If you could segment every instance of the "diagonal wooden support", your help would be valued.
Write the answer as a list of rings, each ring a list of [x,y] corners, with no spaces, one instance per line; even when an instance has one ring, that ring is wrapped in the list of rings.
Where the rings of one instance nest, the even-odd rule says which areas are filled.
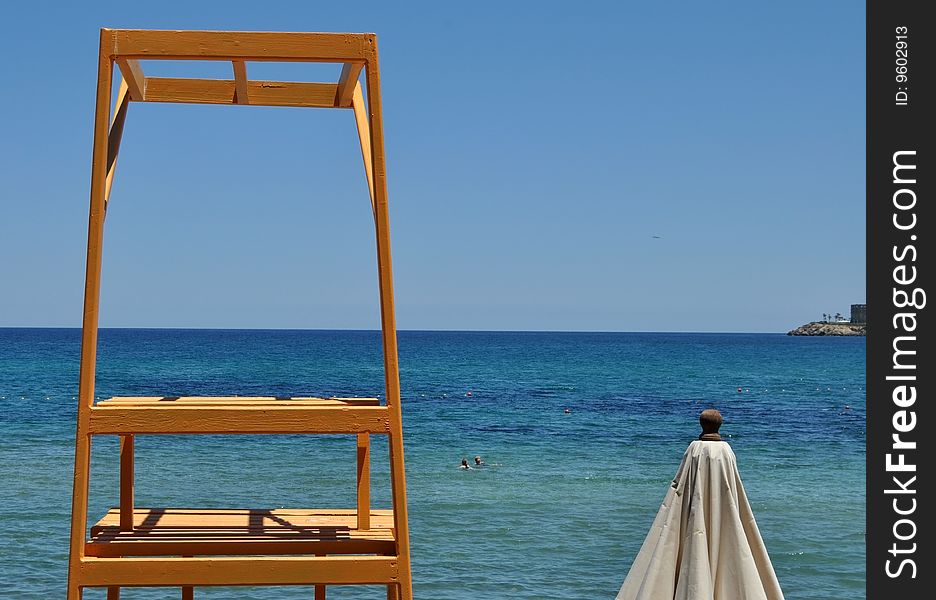
[[[359,85],[359,79],[360,73],[363,67],[363,63],[344,63],[340,74],[334,107],[347,107],[351,106],[353,93],[356,86]]]
[[[130,98],[135,101],[144,101],[145,97],[146,79],[138,60],[119,57],[116,60],[124,81],[126,81],[129,88]]]
[[[356,123],[365,170],[372,210],[376,222],[377,218],[373,177],[373,163],[371,147],[371,136],[367,111],[359,81],[354,87],[352,97],[352,106]]]
[[[119,89],[118,97],[107,140],[107,161],[104,198],[104,205],[105,215],[108,206],[120,145],[128,108],[131,97],[128,82],[122,78]]]

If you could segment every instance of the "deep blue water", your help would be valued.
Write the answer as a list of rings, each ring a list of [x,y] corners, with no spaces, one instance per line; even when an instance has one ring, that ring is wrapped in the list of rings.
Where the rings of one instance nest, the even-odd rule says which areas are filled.
[[[400,332],[400,354],[414,583],[417,597],[428,600],[517,598],[530,599],[612,599],[644,537],[687,444],[697,435],[700,410],[719,407],[762,533],[787,599],[852,599],[864,596],[865,338],[817,338],[754,334]],[[0,329],[0,598],[62,597],[66,571],[80,331],[73,329]],[[379,333],[362,331],[158,330],[101,330],[96,395],[381,395],[383,391]],[[137,505],[142,506],[354,506],[354,440],[349,436],[139,436],[137,444]],[[91,522],[117,500],[117,439],[102,436],[94,441]],[[308,588],[215,588],[195,591],[199,598],[310,598]],[[386,444],[378,439],[373,452],[374,504],[388,506]],[[381,589],[331,588],[329,598],[385,598]],[[178,590],[129,590],[123,598],[178,598]],[[461,472],[459,460],[477,454],[494,467]]]

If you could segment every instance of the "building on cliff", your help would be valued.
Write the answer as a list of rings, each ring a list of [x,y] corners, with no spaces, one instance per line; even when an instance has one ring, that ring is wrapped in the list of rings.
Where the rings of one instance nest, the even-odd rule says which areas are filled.
[[[867,323],[867,304],[851,304],[851,314],[850,323],[863,324]]]

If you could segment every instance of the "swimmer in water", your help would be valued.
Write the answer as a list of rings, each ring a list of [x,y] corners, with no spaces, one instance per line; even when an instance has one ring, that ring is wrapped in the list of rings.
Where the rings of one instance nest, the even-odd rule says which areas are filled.
[[[481,459],[480,455],[476,455],[474,458],[474,462],[477,467],[483,466],[484,464],[483,460]]]
[[[565,408],[564,411],[565,414],[570,414],[572,412],[570,408]]]
[[[470,470],[471,468],[466,458],[462,458],[461,464],[460,468],[464,470]]]

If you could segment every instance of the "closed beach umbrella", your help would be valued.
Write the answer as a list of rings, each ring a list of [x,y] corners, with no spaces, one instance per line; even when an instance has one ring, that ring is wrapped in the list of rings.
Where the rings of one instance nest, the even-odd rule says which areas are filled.
[[[690,444],[646,538],[617,596],[617,600],[783,600],[783,595],[742,485],[735,456],[728,443],[722,441],[717,431],[723,419],[717,410],[709,409],[701,414],[703,434]]]

